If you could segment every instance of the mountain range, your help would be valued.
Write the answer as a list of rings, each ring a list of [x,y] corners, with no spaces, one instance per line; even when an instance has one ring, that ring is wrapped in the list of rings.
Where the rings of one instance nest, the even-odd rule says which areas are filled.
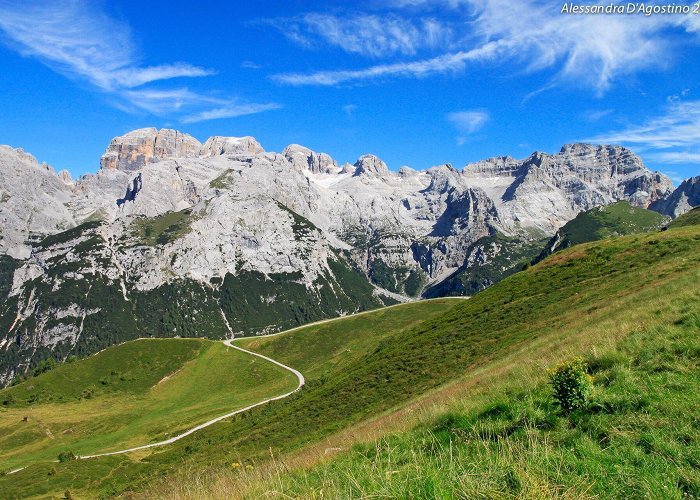
[[[700,203],[700,177],[685,180],[676,190],[668,176],[647,169],[639,157],[624,147],[581,144],[564,145],[556,155],[536,152],[524,160],[498,156],[457,169],[448,164],[417,171],[405,166],[394,172],[376,155],[361,155],[354,164],[339,165],[331,156],[294,144],[279,153],[267,152],[253,137],[212,137],[203,143],[176,130],[138,129],[112,140],[100,162],[100,171],[73,180],[66,171],[58,172],[22,150],[0,145],[0,383],[6,384],[50,356],[61,360],[89,354],[126,340],[149,336],[218,338],[272,332],[316,320],[427,296],[470,295],[521,269],[539,255],[561,227],[583,212],[621,201],[675,218]]]

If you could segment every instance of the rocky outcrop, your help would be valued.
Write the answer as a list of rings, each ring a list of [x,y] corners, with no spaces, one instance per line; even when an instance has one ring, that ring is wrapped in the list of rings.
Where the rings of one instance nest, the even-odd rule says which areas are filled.
[[[655,201],[650,207],[653,210],[665,215],[675,218],[689,211],[693,208],[700,205],[700,176],[696,176],[685,180],[677,187],[669,197]]]
[[[509,157],[499,157],[469,165],[462,171],[471,183],[483,187],[492,198],[497,200],[502,221],[510,221],[510,230],[514,229],[517,225],[535,227],[550,234],[580,212],[621,200],[628,201],[635,206],[645,208],[657,200],[667,197],[672,191],[672,183],[668,177],[646,169],[640,158],[627,149],[619,146],[599,146],[584,144],[571,144],[563,146],[559,153],[553,155],[537,152],[524,160],[515,160]]]
[[[325,153],[317,153],[303,146],[293,144],[288,146],[282,151],[282,155],[297,169],[302,170],[308,170],[313,173],[317,173],[333,174],[337,173],[339,169],[336,161]]]
[[[207,157],[231,154],[256,155],[264,152],[263,148],[254,138],[249,136],[241,137],[229,137],[213,136],[208,139],[201,147],[198,153],[200,157]]]
[[[185,158],[198,156],[202,145],[198,140],[191,136],[175,130],[167,129],[144,128],[133,131],[113,139],[101,159],[100,164],[102,169],[115,169],[127,172],[135,171],[144,167],[145,165],[169,158]]]
[[[48,234],[52,234],[68,229],[76,224],[73,214],[67,205],[72,200],[72,185],[68,177],[57,175],[52,167],[40,163],[31,155],[20,149],[16,149],[6,146],[0,146],[0,254],[5,254],[17,259],[24,259],[30,256],[32,242]]]
[[[354,165],[355,169],[354,175],[362,175],[385,176],[391,174],[386,164],[382,160],[375,156],[370,154],[366,154],[359,157]]]

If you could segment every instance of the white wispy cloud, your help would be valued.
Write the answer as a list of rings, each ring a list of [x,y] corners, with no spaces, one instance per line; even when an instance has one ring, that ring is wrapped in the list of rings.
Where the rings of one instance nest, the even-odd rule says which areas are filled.
[[[598,121],[613,113],[614,110],[610,109],[603,109],[599,110],[589,110],[584,113],[584,118],[589,121],[592,122]]]
[[[293,41],[305,47],[314,47],[321,43],[338,47],[347,52],[373,57],[381,57],[394,54],[413,55],[422,48],[431,48],[443,45],[451,38],[451,29],[434,19],[426,18],[416,21],[390,14],[382,15],[357,15],[350,17],[319,13],[311,13],[294,18],[268,20],[267,23],[280,29],[283,34]]]
[[[199,107],[202,106],[221,105],[226,103],[227,101],[223,99],[209,96],[194,92],[186,88],[160,89],[138,88],[140,89],[128,89],[120,92],[120,96],[124,97],[126,102],[122,105],[122,109],[129,111],[140,109],[147,111],[155,115],[164,115],[170,113],[174,113],[193,106]],[[131,110],[128,105],[132,106]]]
[[[85,0],[43,1],[22,3],[0,0],[0,30],[1,40],[24,56],[35,58],[55,71],[69,78],[86,82],[107,95],[116,107],[129,111],[140,110],[155,114],[169,114],[197,107],[228,102],[183,88],[167,89],[147,89],[143,85],[179,78],[205,77],[214,74],[213,70],[183,62],[141,66],[129,25],[110,17],[93,3]]]
[[[277,82],[293,85],[329,85],[387,77],[421,77],[433,73],[444,73],[464,70],[468,62],[485,61],[502,66],[507,64],[509,69],[530,72],[553,68],[556,75],[553,81],[545,82],[545,87],[563,83],[588,86],[600,94],[606,91],[614,81],[642,70],[662,67],[672,61],[675,47],[668,35],[670,30],[682,30],[694,36],[686,38],[697,43],[700,32],[700,23],[696,16],[620,16],[572,15],[560,14],[562,2],[526,0],[515,2],[508,0],[457,0],[438,3],[444,5],[465,7],[453,12],[463,16],[462,32],[451,34],[452,46],[459,44],[458,50],[451,50],[430,58],[408,61],[377,64],[361,69],[324,70],[307,73],[278,74],[274,77]],[[382,46],[384,42],[380,34],[368,29],[360,47]],[[400,3],[399,7],[424,8],[434,7],[435,3],[416,0],[395,0]],[[412,55],[411,50],[387,51],[393,54]],[[368,55],[378,55],[381,51],[364,49]],[[328,43],[341,46],[339,42],[327,39]]]
[[[679,164],[691,164],[693,163],[700,164],[700,152],[691,153],[686,151],[680,152],[673,152],[657,153],[653,155],[654,159],[662,163]]]
[[[639,125],[633,125],[623,129],[598,135],[587,140],[586,142],[620,144],[635,147],[638,151],[643,152],[645,157],[663,163],[673,163],[684,164],[700,162],[700,101],[673,101],[662,114]]]
[[[594,137],[591,141],[600,142],[637,145],[647,149],[663,149],[675,147],[681,147],[700,146],[700,101],[689,101],[675,103],[669,106],[662,115],[654,118],[640,125],[633,125],[624,129],[607,133]]]
[[[220,107],[186,116],[181,121],[184,123],[192,123],[215,119],[230,118],[259,113],[272,110],[280,109],[282,106],[276,103],[257,103],[243,104],[232,102]]]
[[[241,61],[240,67],[246,69],[261,69],[262,67],[261,65],[253,61],[247,60],[242,62]]]
[[[350,118],[353,114],[358,108],[358,106],[354,104],[347,104],[342,106],[342,108],[345,113]]]
[[[494,58],[498,54],[510,49],[510,44],[505,41],[493,41],[468,51],[461,51],[421,60],[378,65],[358,70],[322,71],[307,74],[301,73],[293,73],[273,75],[273,79],[277,82],[295,86],[310,85],[335,85],[347,82],[399,76],[410,77],[425,77],[433,74],[449,72],[456,72],[464,69],[467,62]]]
[[[90,3],[75,0],[64,2],[43,2],[22,4],[7,2],[0,3],[0,28],[10,40],[10,44],[18,49],[22,54],[36,58],[60,72],[72,77],[83,78],[103,90],[109,91],[140,86],[146,83],[173,78],[206,76],[212,74],[210,70],[182,62],[148,67],[139,67],[128,26],[108,17],[104,13],[93,10]]]
[[[490,114],[485,110],[464,110],[447,114],[446,118],[455,128],[458,132],[457,143],[460,145],[467,141],[468,137],[482,128],[490,119]]]

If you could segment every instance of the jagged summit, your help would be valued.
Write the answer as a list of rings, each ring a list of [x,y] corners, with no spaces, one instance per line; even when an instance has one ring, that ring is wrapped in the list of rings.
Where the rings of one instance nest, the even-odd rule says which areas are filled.
[[[689,211],[694,207],[700,205],[700,176],[697,176],[684,180],[674,192],[669,197],[657,200],[650,208],[661,213],[675,218]]]
[[[358,176],[364,174],[368,175],[383,176],[391,174],[386,163],[374,155],[366,154],[361,156],[360,156],[354,165],[355,169],[354,175]]]
[[[147,165],[166,159],[208,157],[232,154],[257,155],[266,152],[255,138],[249,136],[241,137],[230,137],[214,136],[207,139],[203,144],[190,135],[171,129],[142,128],[127,133],[112,140],[100,162],[101,170],[118,170],[126,172],[132,172],[140,169]]]
[[[144,128],[135,130],[113,139],[101,159],[100,168],[104,170],[119,170],[129,172],[137,170],[150,163],[173,157],[180,158],[197,156],[202,145],[198,140],[191,136],[175,130],[169,129]]]
[[[207,139],[200,149],[199,154],[200,157],[208,157],[229,154],[241,154],[254,155],[266,152],[256,139],[250,136],[238,137],[230,137],[214,136]]]
[[[298,170],[308,170],[314,173],[338,173],[339,168],[337,163],[332,157],[325,153],[317,153],[306,147],[296,144],[290,144],[282,151],[282,155]]]

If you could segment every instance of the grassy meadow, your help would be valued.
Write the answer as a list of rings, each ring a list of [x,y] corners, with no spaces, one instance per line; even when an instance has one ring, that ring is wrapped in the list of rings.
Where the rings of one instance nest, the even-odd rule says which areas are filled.
[[[69,363],[0,392],[0,468],[7,470],[36,463],[56,460],[59,453],[66,452],[82,455],[118,450],[164,440],[218,415],[294,389],[297,383],[296,377],[286,370],[260,359],[227,347],[220,342],[195,339],[144,339],[126,343],[106,350],[85,360]]]

